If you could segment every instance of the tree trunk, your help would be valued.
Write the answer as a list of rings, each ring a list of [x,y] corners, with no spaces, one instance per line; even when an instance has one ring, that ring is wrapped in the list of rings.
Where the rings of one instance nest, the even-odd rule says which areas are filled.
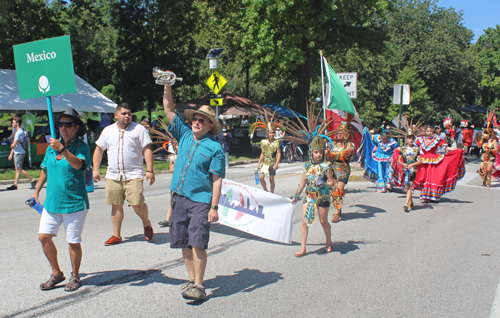
[[[312,63],[311,50],[307,46],[304,50],[306,53],[306,60],[304,64],[298,66],[297,70],[298,82],[297,94],[296,109],[299,113],[306,114],[306,102],[308,101],[310,88],[310,84],[312,68]]]

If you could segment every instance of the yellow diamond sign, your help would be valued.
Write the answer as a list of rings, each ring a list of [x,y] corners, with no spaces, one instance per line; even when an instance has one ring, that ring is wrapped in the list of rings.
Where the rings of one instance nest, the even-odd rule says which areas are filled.
[[[225,78],[218,72],[214,70],[214,73],[210,76],[206,82],[207,86],[217,95],[222,88],[227,82]]]

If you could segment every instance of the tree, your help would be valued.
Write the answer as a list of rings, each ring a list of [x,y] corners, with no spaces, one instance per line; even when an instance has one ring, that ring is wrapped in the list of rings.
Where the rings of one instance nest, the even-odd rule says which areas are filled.
[[[485,30],[485,34],[480,37],[474,47],[475,59],[480,79],[480,89],[477,91],[480,104],[488,106],[492,109],[500,107],[500,25],[497,25],[496,28],[489,28]]]
[[[321,48],[333,55],[341,49],[355,45],[372,50],[379,49],[384,35],[372,25],[373,20],[383,15],[388,4],[387,0],[366,0],[362,1],[342,0],[333,2],[328,0],[251,0],[242,3],[243,8],[240,12],[239,25],[239,38],[235,38],[241,50],[247,52],[254,65],[251,73],[258,78],[268,78],[276,72],[295,72],[295,78],[297,82],[297,98],[296,102],[299,110],[304,110],[307,97],[308,99],[314,60],[319,66],[319,56],[318,52]]]

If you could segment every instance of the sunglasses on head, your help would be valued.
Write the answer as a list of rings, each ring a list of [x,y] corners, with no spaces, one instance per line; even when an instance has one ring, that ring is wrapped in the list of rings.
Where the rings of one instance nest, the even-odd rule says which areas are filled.
[[[65,122],[59,122],[57,123],[59,128],[62,128],[63,126],[67,128],[73,127],[71,126],[75,123],[71,121],[67,121]]]
[[[200,118],[192,117],[192,123],[195,123],[197,120],[201,125],[202,123],[202,125],[206,123],[206,120],[202,118]]]

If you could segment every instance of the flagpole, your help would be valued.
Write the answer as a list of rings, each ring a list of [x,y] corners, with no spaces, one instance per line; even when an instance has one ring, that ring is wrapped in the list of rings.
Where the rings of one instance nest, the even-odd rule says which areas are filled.
[[[324,120],[326,120],[326,111],[325,100],[324,83],[323,66],[323,52],[324,51],[320,50],[320,58],[321,70],[322,88],[322,96],[323,106],[324,116]]]

